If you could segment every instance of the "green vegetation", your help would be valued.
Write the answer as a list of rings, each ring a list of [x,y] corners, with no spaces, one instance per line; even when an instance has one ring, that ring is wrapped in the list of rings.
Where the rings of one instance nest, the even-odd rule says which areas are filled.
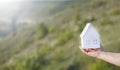
[[[80,40],[79,35],[83,29],[87,22],[92,22],[95,27],[97,28],[100,33],[101,37],[101,41],[104,46],[106,52],[107,51],[120,52],[120,46],[119,48],[120,40],[120,34],[119,32],[120,26],[119,22],[120,16],[117,9],[114,8],[119,8],[120,4],[119,5],[119,0],[108,0],[100,1],[102,0],[90,0],[92,1],[82,3],[78,3],[79,1],[70,4],[70,6],[63,11],[54,15],[35,25],[31,27],[21,29],[7,37],[3,40],[0,43],[0,70],[120,70],[120,67],[111,64],[98,59],[87,56],[82,53],[79,48]],[[59,10],[55,11],[56,12]]]
[[[109,70],[114,69],[115,70],[119,70],[119,67],[113,65],[102,61],[100,60],[96,60],[96,63],[91,64],[90,66],[90,70],[102,70],[100,69],[105,70]]]
[[[68,31],[65,31],[61,32],[58,38],[58,43],[55,45],[62,45],[69,41],[71,38],[72,40],[73,35],[72,32]]]
[[[102,20],[101,25],[104,25],[102,26],[107,25],[113,25],[114,24],[112,20],[110,18],[106,18]]]
[[[118,9],[114,9],[113,11],[112,9],[111,15],[120,15],[120,10]]]
[[[48,31],[47,27],[43,24],[45,23],[40,23],[36,25],[36,31],[37,33],[35,35],[35,39],[39,40],[40,39],[47,35]]]

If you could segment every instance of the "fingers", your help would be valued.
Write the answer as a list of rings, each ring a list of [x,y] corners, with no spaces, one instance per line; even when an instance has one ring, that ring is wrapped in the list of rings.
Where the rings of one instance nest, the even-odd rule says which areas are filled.
[[[93,50],[95,51],[95,52],[100,50],[100,48],[97,48]]]
[[[92,52],[91,48],[85,49],[83,49],[80,45],[79,47],[83,53],[88,54],[88,52]]]
[[[83,53],[87,54],[88,55],[93,57],[97,57],[101,50],[101,48],[91,48],[85,49],[80,46],[79,47]]]
[[[83,53],[87,53],[87,50],[82,48],[80,45],[79,47]]]
[[[92,48],[84,49],[80,46],[79,47],[83,53],[94,52],[96,52],[101,50],[101,48],[94,48],[96,49]]]

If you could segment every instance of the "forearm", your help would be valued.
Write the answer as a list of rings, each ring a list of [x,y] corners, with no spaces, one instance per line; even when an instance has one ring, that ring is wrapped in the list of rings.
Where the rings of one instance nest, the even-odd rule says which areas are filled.
[[[120,54],[118,53],[105,52],[101,52],[97,58],[101,59],[110,63],[114,64],[118,66],[120,66]]]

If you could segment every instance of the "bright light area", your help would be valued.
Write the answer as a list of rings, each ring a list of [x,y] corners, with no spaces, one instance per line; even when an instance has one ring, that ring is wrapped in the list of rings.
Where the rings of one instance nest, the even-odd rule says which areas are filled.
[[[10,2],[14,2],[23,1],[21,0],[0,0],[1,3]]]
[[[4,16],[8,16],[12,15],[20,8],[21,2],[21,1],[25,1],[23,0],[0,0],[0,19],[2,17],[3,19]]]
[[[16,0],[0,0],[0,6],[5,6],[11,3],[16,2]]]
[[[18,3],[24,0],[0,0],[0,7],[5,8],[3,7],[9,6],[14,3]]]

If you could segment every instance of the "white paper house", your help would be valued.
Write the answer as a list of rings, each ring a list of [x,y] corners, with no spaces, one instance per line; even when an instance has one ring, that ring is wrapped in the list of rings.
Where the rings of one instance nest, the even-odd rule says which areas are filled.
[[[82,48],[86,49],[91,48],[100,48],[100,38],[99,34],[95,28],[93,27],[91,23],[87,23],[80,36],[81,38],[81,44]]]

